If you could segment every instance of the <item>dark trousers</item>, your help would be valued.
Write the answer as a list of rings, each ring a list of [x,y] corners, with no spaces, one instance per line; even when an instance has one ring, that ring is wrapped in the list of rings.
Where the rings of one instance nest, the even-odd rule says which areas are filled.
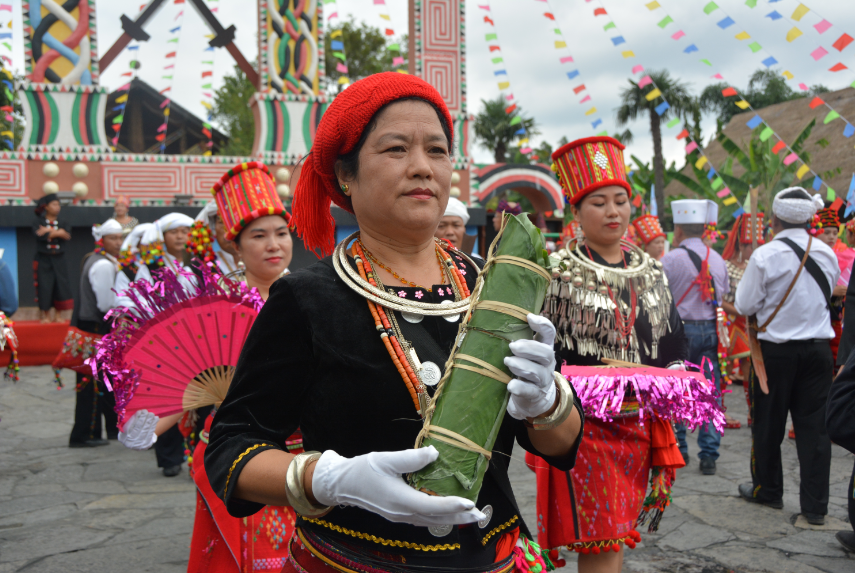
[[[849,487],[847,491],[848,505],[848,515],[850,524],[855,532],[855,466],[853,466],[853,470],[852,475],[850,479]]]
[[[171,467],[183,464],[185,455],[184,438],[176,424],[159,436],[154,446],[158,467],[163,468]]]
[[[75,419],[69,442],[74,443],[82,443],[89,440],[102,438],[102,416],[108,438],[114,438],[118,435],[117,416],[114,409],[115,401],[113,393],[108,391],[104,385],[93,378],[91,374],[83,374],[77,373]]]
[[[73,299],[67,263],[65,254],[50,255],[42,253],[36,253],[34,264],[37,303],[41,311],[48,311],[52,306],[59,310],[68,310],[73,308]]]
[[[752,369],[749,389],[751,397],[752,440],[751,468],[755,497],[768,501],[779,501],[783,494],[781,448],[786,432],[787,412],[791,412],[796,433],[796,445],[800,468],[800,503],[802,512],[826,515],[829,496],[831,443],[825,427],[826,403],[833,376],[833,360],[828,340],[813,340],[809,341],[794,341],[778,344],[760,340],[768,378],[769,394],[763,394]]]
[[[108,438],[116,438],[118,434],[118,417],[115,411],[115,397],[102,382],[95,379],[90,373],[84,374],[76,373],[76,399],[74,424],[70,437],[70,443],[82,443],[90,439],[102,439],[102,416]],[[103,331],[105,327],[103,323],[95,321],[78,320],[77,326],[80,330],[88,333],[97,334]]]
[[[721,377],[718,356],[718,338],[716,320],[708,321],[684,321],[684,330],[688,343],[688,361],[702,367],[705,377],[711,378],[709,371],[703,363],[706,357],[713,366],[713,375],[715,387],[719,389]],[[710,422],[698,428],[698,441],[699,451],[698,455],[699,459],[710,458],[714,461],[719,458],[719,448],[722,434],[718,432]],[[688,457],[688,445],[686,439],[686,426],[682,424],[676,424],[676,435],[680,451]]]

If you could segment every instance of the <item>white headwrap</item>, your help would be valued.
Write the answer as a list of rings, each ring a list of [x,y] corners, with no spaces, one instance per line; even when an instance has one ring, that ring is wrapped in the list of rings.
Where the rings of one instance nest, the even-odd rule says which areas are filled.
[[[215,200],[211,200],[206,204],[196,217],[194,221],[200,221],[210,228],[214,228],[211,219],[213,216],[217,214],[217,205]]]
[[[150,228],[154,227],[154,223],[141,223],[134,227],[124,241],[121,248],[122,251],[126,251],[130,249],[136,250],[143,234]]]
[[[121,224],[114,219],[110,218],[101,225],[94,225],[92,228],[92,234],[95,240],[97,241],[107,235],[114,234],[122,234],[123,230]]]
[[[773,203],[773,211],[774,215],[783,221],[793,224],[808,223],[818,210],[822,209],[824,205],[822,198],[819,194],[810,195],[806,190],[800,187],[792,187],[783,190],[776,194]],[[800,191],[804,198],[782,198],[783,195],[794,191]]]
[[[163,233],[181,227],[191,227],[194,221],[188,216],[181,213],[177,213],[173,212],[166,215],[155,221],[152,227],[146,230],[142,236],[140,243],[144,245],[148,245],[154,242],[163,240]]]
[[[447,206],[445,211],[444,216],[455,216],[459,217],[463,220],[463,224],[466,225],[470,219],[467,207],[463,202],[458,199],[453,197],[449,197]]]

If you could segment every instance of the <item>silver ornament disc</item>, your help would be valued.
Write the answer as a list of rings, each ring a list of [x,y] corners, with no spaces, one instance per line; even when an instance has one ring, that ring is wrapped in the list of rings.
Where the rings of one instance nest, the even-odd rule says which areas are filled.
[[[435,363],[428,361],[422,363],[422,367],[419,371],[418,375],[420,380],[427,386],[435,386],[440,380],[442,376],[441,370]]]
[[[457,322],[460,318],[461,314],[457,314],[453,315],[443,316],[444,319],[449,322],[454,323],[452,322]],[[448,300],[446,300],[441,302],[442,306],[443,305],[453,304],[454,301]]]
[[[409,323],[417,323],[421,322],[424,318],[424,316],[419,314],[412,313],[406,312],[401,312],[402,317]]]
[[[428,527],[428,531],[435,537],[443,537],[449,534],[453,530],[453,525],[440,525]]]
[[[485,515],[485,519],[481,520],[477,522],[478,526],[482,529],[486,528],[490,521],[493,515],[493,509],[491,505],[487,505],[480,511]]]

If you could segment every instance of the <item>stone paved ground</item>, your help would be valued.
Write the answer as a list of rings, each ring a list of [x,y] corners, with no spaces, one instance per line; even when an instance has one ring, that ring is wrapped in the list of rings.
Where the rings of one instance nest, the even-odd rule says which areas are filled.
[[[0,382],[0,573],[22,572],[107,573],[130,571],[168,573],[185,571],[195,500],[194,488],[184,471],[178,478],[164,478],[158,471],[153,452],[133,452],[114,442],[103,448],[70,450],[66,445],[73,415],[72,373],[66,372],[67,389],[57,392],[51,384],[52,372],[48,367],[22,368],[19,384]],[[736,495],[737,484],[748,479],[749,430],[743,428],[724,435],[718,475],[709,477],[699,475],[696,462],[679,472],[672,506],[667,510],[658,535],[644,534],[643,543],[627,554],[625,572],[715,573],[768,571],[784,573],[855,572],[855,556],[845,554],[834,538],[835,530],[847,528],[845,492],[854,457],[836,446],[833,451],[830,516],[826,528],[810,528],[791,523],[798,509],[798,471],[794,443],[787,440],[783,446],[786,486],[783,512],[744,503]],[[521,450],[512,463],[511,478],[527,523],[536,523],[534,475],[525,467]],[[741,396],[727,397],[731,412],[745,422],[746,406]],[[571,555],[566,572],[577,570]]]

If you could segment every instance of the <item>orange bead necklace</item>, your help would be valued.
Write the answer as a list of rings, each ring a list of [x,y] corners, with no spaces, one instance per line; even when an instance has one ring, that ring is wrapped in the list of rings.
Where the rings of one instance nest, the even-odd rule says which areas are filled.
[[[429,400],[425,386],[418,377],[410,361],[403,348],[395,322],[394,315],[390,317],[388,310],[370,300],[366,299],[370,311],[381,339],[395,366],[404,381],[416,409],[422,417]],[[447,273],[458,301],[471,295],[463,275],[446,250],[451,244],[438,239],[437,252],[444,278]],[[377,288],[382,288],[382,282],[378,279],[372,266],[370,256],[358,239],[352,244],[349,251],[356,264],[357,269],[362,279]]]
[[[428,292],[432,292],[432,288],[422,286],[408,280],[401,276],[390,267],[386,265],[374,256],[361,241],[361,239],[356,239],[368,259],[373,263],[391,274],[396,279],[406,286],[414,287],[423,289]],[[440,272],[441,280],[441,285],[445,276],[442,259],[439,246],[435,246],[436,254]]]

